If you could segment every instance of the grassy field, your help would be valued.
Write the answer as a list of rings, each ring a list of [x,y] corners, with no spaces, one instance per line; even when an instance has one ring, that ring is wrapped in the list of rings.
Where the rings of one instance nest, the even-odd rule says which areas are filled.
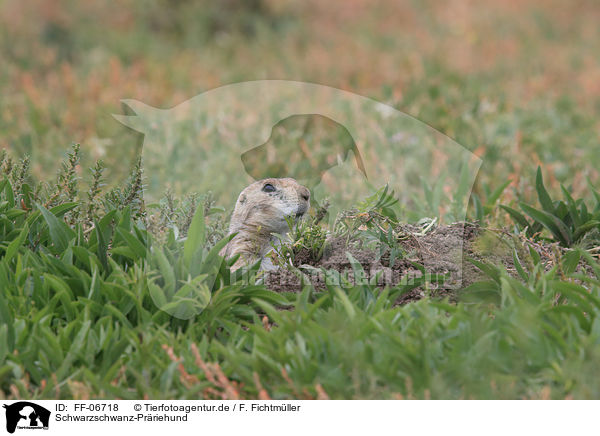
[[[600,8],[595,1],[577,0],[567,11],[559,1],[344,2],[344,6],[323,2],[226,1],[218,2],[125,0],[117,7],[104,0],[89,1],[0,1],[0,146],[3,150],[0,166],[0,398],[408,398],[600,398],[600,155],[599,151],[600,87]],[[412,191],[410,208],[381,191],[367,198],[360,197],[331,220],[319,221],[317,207],[277,252],[283,263],[278,284],[256,281],[256,266],[243,276],[217,255],[225,240],[231,193],[195,181],[194,164],[184,156],[170,162],[194,188],[168,190],[156,198],[144,197],[144,187],[161,192],[160,166],[142,168],[139,162],[144,136],[118,122],[111,114],[131,115],[133,107],[120,104],[130,98],[158,108],[171,108],[217,86],[256,79],[286,79],[322,84],[381,101],[446,135],[482,160],[472,191],[440,182],[435,171],[406,186]],[[451,235],[464,245],[464,257],[432,263],[422,246],[438,252]],[[229,176],[239,162],[223,152],[222,167],[202,169],[216,184],[235,191]],[[396,278],[385,286],[347,278],[364,276],[372,256]],[[328,271],[335,280],[281,286],[304,272]],[[241,121],[237,114],[208,112],[207,125],[217,118],[227,126]],[[419,142],[403,156],[408,167],[422,159]],[[451,222],[467,218],[470,230],[456,234]],[[243,123],[262,116],[237,105]],[[343,261],[330,268],[331,246]],[[389,139],[393,132],[382,125],[377,134]],[[466,217],[452,208],[467,203]]]

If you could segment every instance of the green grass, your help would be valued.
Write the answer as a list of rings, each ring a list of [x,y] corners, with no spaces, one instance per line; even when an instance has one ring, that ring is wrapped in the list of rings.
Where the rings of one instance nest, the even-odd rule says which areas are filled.
[[[567,247],[582,242],[590,248],[599,245],[600,227],[600,194],[592,189],[596,204],[589,207],[583,199],[575,200],[564,186],[560,185],[566,200],[553,201],[544,186],[541,168],[537,167],[536,188],[539,202],[542,206],[542,210],[536,209],[522,202],[519,207],[531,218],[531,222],[517,211],[503,204],[502,208],[507,211],[521,230],[526,230],[527,235],[531,237],[539,233],[545,228],[552,235],[552,239]],[[589,236],[589,240],[585,241],[586,236]]]
[[[0,198],[1,237],[0,282],[0,394],[5,397],[54,398],[298,398],[599,398],[600,383],[595,370],[600,353],[600,263],[586,250],[568,251],[552,269],[546,270],[535,250],[513,254],[518,275],[507,273],[504,267],[473,261],[489,278],[458,292],[457,304],[431,297],[401,307],[394,304],[407,287],[378,288],[370,283],[331,285],[322,293],[309,286],[296,295],[277,294],[254,282],[256,266],[249,271],[250,279],[228,269],[235,259],[223,263],[217,253],[227,240],[212,237],[221,227],[220,211],[205,197],[193,211],[172,199],[146,208],[136,191],[140,168],[134,168],[129,183],[119,191],[81,193],[72,170],[77,161],[77,145],[62,167],[56,182],[42,186],[31,183],[22,163],[4,169]],[[371,216],[369,229],[341,229],[389,244],[389,234],[373,232],[395,217],[386,191],[358,205]],[[316,251],[323,238],[308,224],[294,238]],[[161,217],[190,214],[183,234],[172,219],[148,231],[146,224]],[[98,211],[89,220],[88,210]],[[110,199],[119,197],[118,208]]]
[[[490,1],[449,8],[441,2],[370,2],[354,0],[342,15],[334,2],[231,1],[222,3],[125,0],[116,15],[109,1],[0,2],[0,148],[7,150],[0,162],[0,398],[440,398],[600,398],[600,363],[598,192],[599,181],[598,122],[600,115],[598,5],[590,0],[567,10],[557,2],[526,0],[518,4]],[[305,81],[332,86],[381,101],[420,120],[478,155],[483,160],[471,196],[462,176],[451,190],[441,176],[408,173],[408,207],[383,197],[359,198],[330,227],[306,225],[294,233],[295,246],[282,245],[284,258],[307,249],[316,260],[323,252],[323,232],[376,243],[395,260],[405,256],[391,227],[395,222],[441,222],[462,219],[464,201],[470,200],[467,218],[510,234],[516,240],[510,269],[492,262],[498,255],[474,262],[486,279],[456,293],[457,302],[436,299],[427,291],[425,299],[399,307],[394,304],[407,287],[380,289],[370,285],[331,287],[320,294],[307,286],[300,295],[276,294],[219,264],[215,248],[226,235],[227,213],[234,199],[194,185],[197,163],[181,156],[170,163],[198,193],[171,191],[147,204],[141,193],[150,183],[161,193],[167,188],[156,181],[162,166],[143,169],[139,160],[143,137],[109,116],[130,113],[119,101],[130,98],[168,109],[202,92],[238,81],[274,78]],[[239,158],[210,169],[211,176],[227,189]],[[423,149],[419,143],[405,152],[403,166],[414,170]],[[551,263],[527,247],[556,242]],[[394,131],[378,122],[363,127],[389,140]],[[227,144],[253,140],[233,136],[214,145],[223,149]],[[239,119],[224,111],[222,121],[232,123]],[[186,131],[188,141],[195,144],[197,131]],[[257,114],[241,108],[250,121]]]

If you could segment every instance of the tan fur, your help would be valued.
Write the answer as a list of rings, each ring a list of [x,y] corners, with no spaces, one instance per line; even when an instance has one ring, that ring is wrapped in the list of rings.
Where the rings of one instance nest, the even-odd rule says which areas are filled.
[[[273,234],[286,234],[289,229],[285,216],[290,216],[297,219],[305,214],[309,206],[310,191],[292,178],[270,178],[254,182],[243,190],[238,197],[229,227],[229,234],[238,233],[220,253],[228,259],[239,253],[240,257],[234,265],[233,270],[252,263],[262,258],[269,252],[272,243],[275,239]],[[276,191],[268,193],[263,190],[267,184],[272,185]]]

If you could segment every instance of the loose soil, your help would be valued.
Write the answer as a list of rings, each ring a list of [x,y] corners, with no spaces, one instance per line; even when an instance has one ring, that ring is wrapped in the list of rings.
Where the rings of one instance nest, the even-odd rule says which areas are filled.
[[[423,228],[412,225],[402,225],[395,230],[400,235],[398,241],[405,253],[391,262],[389,250],[382,253],[378,248],[367,248],[360,241],[337,238],[328,240],[322,258],[315,262],[308,251],[301,251],[295,255],[294,268],[281,268],[268,274],[265,278],[265,283],[268,288],[277,292],[300,292],[303,286],[300,278],[303,272],[303,280],[309,280],[319,292],[325,289],[325,277],[321,270],[335,271],[345,274],[350,282],[354,282],[353,267],[347,255],[348,252],[362,267],[367,280],[380,273],[379,286],[384,288],[406,283],[407,278],[421,278],[424,272],[415,265],[421,265],[428,274],[445,276],[443,283],[430,285],[426,289],[422,286],[417,287],[404,294],[397,303],[403,304],[420,299],[428,292],[434,296],[456,299],[456,291],[477,281],[489,279],[476,267],[465,259],[470,258],[504,266],[509,273],[516,274],[513,260],[510,235],[500,230],[489,230],[481,227],[476,223],[455,223],[447,225],[438,226],[423,234]],[[555,263],[557,255],[561,254],[563,250],[556,244],[543,244],[530,241],[524,241],[537,251],[545,264],[549,267]]]

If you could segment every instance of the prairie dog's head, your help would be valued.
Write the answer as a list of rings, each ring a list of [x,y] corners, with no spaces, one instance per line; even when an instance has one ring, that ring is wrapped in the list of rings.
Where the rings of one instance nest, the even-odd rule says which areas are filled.
[[[273,233],[284,233],[289,229],[285,217],[301,218],[309,208],[310,191],[292,178],[269,178],[252,183],[241,192],[237,200],[230,224],[230,232],[235,232],[243,228],[252,228]]]

